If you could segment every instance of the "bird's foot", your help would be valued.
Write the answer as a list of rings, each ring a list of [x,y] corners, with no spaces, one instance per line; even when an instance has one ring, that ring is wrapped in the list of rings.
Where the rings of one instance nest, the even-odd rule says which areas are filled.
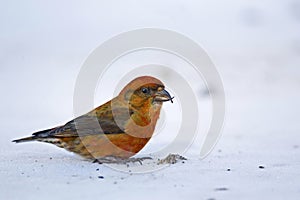
[[[142,165],[144,163],[141,163],[145,160],[152,160],[152,158],[150,157],[142,157],[138,158],[131,158],[127,159],[127,162],[125,163],[133,163],[138,162]]]
[[[107,156],[105,157],[99,158],[94,160],[93,163],[104,164],[125,164],[139,162],[142,166],[142,161],[150,159],[153,159],[150,157],[132,158],[124,158],[112,156]]]

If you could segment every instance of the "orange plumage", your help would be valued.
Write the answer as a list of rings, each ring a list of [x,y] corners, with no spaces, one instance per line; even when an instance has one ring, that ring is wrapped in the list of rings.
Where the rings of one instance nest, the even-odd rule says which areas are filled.
[[[152,136],[158,119],[163,102],[168,101],[172,101],[170,94],[165,90],[162,82],[154,77],[147,76],[143,76],[135,79],[126,85],[118,96],[84,115],[78,117],[62,126],[34,133],[31,137],[24,138],[13,141],[17,143],[28,141],[37,141],[51,143],[70,151],[78,154],[86,158],[96,159],[110,156],[124,158],[128,158],[136,154],[145,146]]]

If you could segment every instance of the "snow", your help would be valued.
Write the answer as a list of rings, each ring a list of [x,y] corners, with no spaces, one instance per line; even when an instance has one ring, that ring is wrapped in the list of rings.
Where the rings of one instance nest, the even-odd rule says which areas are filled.
[[[2,2],[0,17],[1,30],[0,35],[0,88],[1,94],[0,185],[0,199],[99,199],[232,199],[300,199],[300,146],[299,127],[300,95],[299,91],[300,81],[300,31],[299,2],[291,0],[263,1],[195,1],[188,2],[179,1],[130,1],[103,3],[96,1],[83,2],[75,1],[64,3],[56,0],[46,4],[36,1],[13,2]],[[124,165],[122,171],[116,170],[114,166],[101,165],[89,162],[73,154],[48,144],[37,143],[13,144],[11,140],[28,135],[35,131],[64,123],[73,118],[73,95],[75,82],[81,66],[91,51],[104,41],[121,32],[142,27],[154,27],[171,29],[187,35],[205,48],[217,67],[224,83],[226,98],[226,118],[221,137],[211,154],[202,160],[197,157],[201,141],[197,140],[185,155],[189,160],[164,167],[158,170],[142,173],[134,173],[134,169],[145,167],[138,164]],[[142,153],[146,154],[164,145],[169,141],[159,139],[162,131]],[[199,94],[200,103],[204,105],[209,99]],[[96,104],[104,103],[107,99],[95,99]],[[173,108],[169,104],[165,109],[164,115],[168,116],[167,110]]]

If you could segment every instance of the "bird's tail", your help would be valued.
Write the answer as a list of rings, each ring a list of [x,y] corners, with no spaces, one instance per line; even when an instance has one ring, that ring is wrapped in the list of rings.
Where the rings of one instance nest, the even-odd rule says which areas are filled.
[[[13,140],[12,142],[18,143],[27,142],[34,141],[38,139],[38,137],[34,136],[29,136],[31,137],[27,137],[19,139]]]
[[[34,141],[36,141],[43,138],[47,138],[49,136],[49,132],[57,128],[50,128],[52,129],[48,129],[36,132],[32,134],[32,136],[27,137],[19,139],[14,140],[11,142],[20,143]]]

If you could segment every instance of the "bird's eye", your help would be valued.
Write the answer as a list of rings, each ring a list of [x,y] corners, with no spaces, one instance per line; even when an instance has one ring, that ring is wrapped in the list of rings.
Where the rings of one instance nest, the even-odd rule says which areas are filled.
[[[145,87],[144,86],[141,90],[144,94],[148,94],[149,93],[149,89]]]

